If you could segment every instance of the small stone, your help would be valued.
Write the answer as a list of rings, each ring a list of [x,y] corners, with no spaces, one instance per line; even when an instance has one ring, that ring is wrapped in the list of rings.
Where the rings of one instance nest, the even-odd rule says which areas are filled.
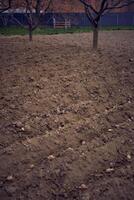
[[[27,124],[27,126],[26,124],[24,129],[27,131],[30,131],[31,129],[30,125]]]
[[[73,151],[74,149],[70,147],[66,150]]]
[[[11,175],[7,177],[7,181],[12,181],[13,180],[13,176]]]
[[[34,81],[34,77],[29,77],[29,81],[32,82]]]
[[[43,89],[43,86],[39,84],[36,84],[36,88],[41,89]]]
[[[59,107],[57,109],[57,114],[61,114],[61,111]]]
[[[32,170],[34,168],[34,164],[31,164],[30,167]]]
[[[88,159],[87,158],[85,153],[84,152],[79,156],[84,160]]]
[[[25,131],[24,127],[22,127],[21,130],[24,131]]]
[[[78,187],[81,189],[87,189],[88,187],[84,184],[82,184]]]
[[[13,122],[13,125],[17,127],[17,128],[21,128],[23,125],[21,121],[15,121],[17,122]]]
[[[108,129],[109,132],[112,132],[113,129]]]
[[[108,172],[109,173],[114,171],[114,168],[109,168],[105,170],[107,171],[105,172]]]
[[[52,160],[56,158],[55,157],[54,155],[49,155],[48,158],[48,160]]]
[[[84,156],[85,156],[85,153],[83,151],[81,155]]]
[[[87,143],[84,141],[82,141],[82,145],[85,145]]]
[[[0,186],[1,188],[4,184],[4,182],[2,181],[0,181]]]
[[[110,162],[110,167],[113,167],[114,165],[114,163],[112,162]]]
[[[134,60],[134,59],[130,58],[129,61],[129,62],[133,62]]]
[[[109,113],[108,112],[107,108],[106,110],[105,108],[105,114]]]
[[[129,154],[127,154],[127,159],[130,160],[131,160],[131,155]]]
[[[116,124],[115,127],[118,128],[121,126],[118,124]]]

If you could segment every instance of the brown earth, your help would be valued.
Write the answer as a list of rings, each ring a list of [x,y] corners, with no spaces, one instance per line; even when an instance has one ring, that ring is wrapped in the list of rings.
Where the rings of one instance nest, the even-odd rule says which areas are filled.
[[[0,200],[112,200],[134,200],[134,106],[133,102],[134,92],[134,87],[133,83],[134,79],[134,31],[115,31],[113,32],[101,32],[100,37],[100,47],[97,53],[91,51],[91,34],[87,33],[81,34],[71,34],[51,36],[36,36],[33,43],[29,43],[26,37],[1,37],[0,42],[1,46],[0,51],[0,58],[1,62],[0,73]]]

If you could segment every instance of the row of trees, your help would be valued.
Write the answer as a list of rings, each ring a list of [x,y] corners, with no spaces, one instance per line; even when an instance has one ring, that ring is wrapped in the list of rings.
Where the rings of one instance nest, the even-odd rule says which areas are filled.
[[[35,29],[40,25],[41,16],[45,14],[49,8],[52,2],[52,0],[21,0],[17,6],[17,1],[15,0],[0,0],[0,13],[2,13],[6,11],[10,11],[10,15],[13,21],[14,21],[19,25],[28,30],[29,36],[29,41],[32,41],[32,34]],[[18,8],[22,11],[24,15],[26,20],[26,24],[22,23],[18,18],[16,18],[14,14]]]
[[[28,29],[29,35],[29,40],[32,41],[32,32],[39,26],[41,18],[42,17],[40,16],[45,14],[49,8],[53,0],[21,0],[19,6],[19,8],[23,9],[23,12],[25,16],[27,21],[27,25],[25,25],[18,20],[18,19],[14,17],[14,13],[16,8],[15,6],[16,4],[16,0],[0,0],[0,14],[6,11],[10,10],[11,16],[19,25],[24,27]],[[117,8],[122,8],[131,4],[134,3],[134,0],[98,0],[94,1],[90,0],[77,0],[82,3],[85,9],[85,12],[93,28],[93,48],[97,50],[98,42],[98,33],[100,20],[102,16],[113,9]]]

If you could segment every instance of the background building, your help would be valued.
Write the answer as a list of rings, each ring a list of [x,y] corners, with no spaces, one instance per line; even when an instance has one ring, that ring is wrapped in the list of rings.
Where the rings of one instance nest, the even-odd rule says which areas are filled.
[[[42,16],[41,23],[42,26],[54,26],[54,22],[62,22],[69,21],[72,27],[73,26],[87,26],[91,25],[85,14],[84,8],[82,4],[81,4],[79,0],[53,0],[51,5],[45,16]],[[119,9],[112,10],[111,12],[105,15],[101,18],[101,26],[130,26],[134,25],[134,4],[123,8]],[[20,19],[22,23],[25,23],[25,18],[23,12],[23,6],[24,0],[17,0],[15,1],[14,2],[14,8],[16,8],[16,11],[15,16]],[[0,24],[1,26],[6,25],[12,25],[10,24],[17,25],[11,19],[9,14],[7,12],[6,14],[2,14],[0,17]],[[96,7],[96,0],[88,0],[91,1]]]

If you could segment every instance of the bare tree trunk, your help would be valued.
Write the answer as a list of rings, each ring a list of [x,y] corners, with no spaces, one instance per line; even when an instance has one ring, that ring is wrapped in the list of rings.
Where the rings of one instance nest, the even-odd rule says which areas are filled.
[[[99,30],[98,27],[94,27],[93,32],[93,49],[96,50],[97,50],[98,46],[98,34]]]
[[[33,39],[32,29],[33,28],[29,27],[29,41],[31,42]]]

